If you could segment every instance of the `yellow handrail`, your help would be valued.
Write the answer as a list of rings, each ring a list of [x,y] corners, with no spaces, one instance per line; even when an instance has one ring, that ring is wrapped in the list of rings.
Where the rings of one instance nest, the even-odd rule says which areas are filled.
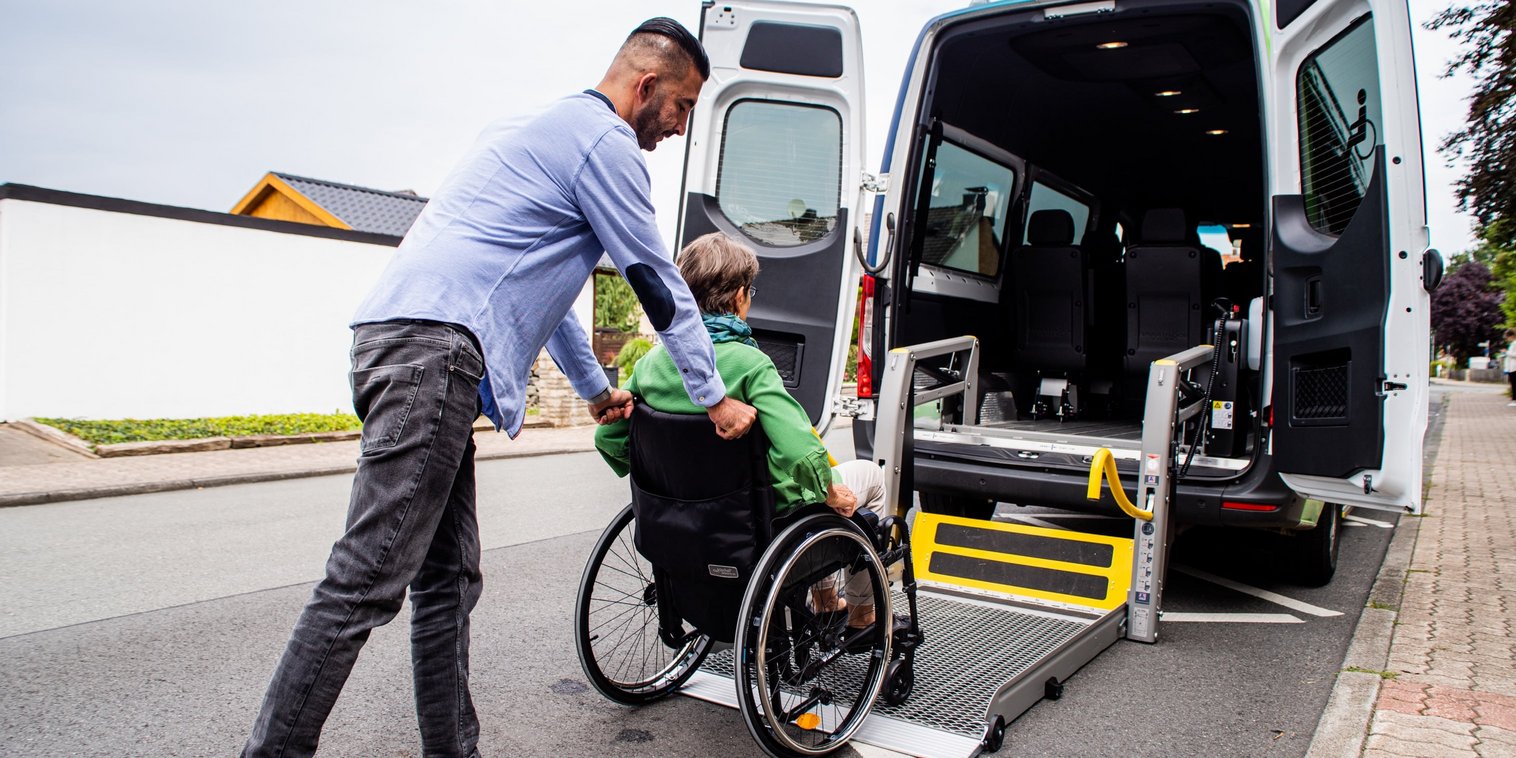
[[[1140,509],[1129,500],[1121,485],[1113,453],[1107,448],[1099,448],[1093,458],[1087,487],[1087,500],[1098,501],[1101,496],[1102,475],[1109,483],[1112,495],[1123,512],[1132,518],[1148,521],[1152,520],[1154,513]]]

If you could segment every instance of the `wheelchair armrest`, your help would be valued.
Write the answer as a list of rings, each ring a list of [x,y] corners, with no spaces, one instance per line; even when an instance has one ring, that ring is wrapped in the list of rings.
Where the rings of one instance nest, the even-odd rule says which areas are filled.
[[[883,552],[884,548],[883,541],[885,536],[883,530],[880,529],[880,517],[876,512],[858,510],[849,519],[869,536],[876,552]]]

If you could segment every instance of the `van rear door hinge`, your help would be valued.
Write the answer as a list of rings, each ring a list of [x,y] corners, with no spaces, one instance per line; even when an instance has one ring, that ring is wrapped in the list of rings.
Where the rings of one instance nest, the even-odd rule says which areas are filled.
[[[872,399],[861,399],[849,396],[835,396],[834,401],[834,412],[838,416],[863,420],[871,420],[873,416],[874,404]]]
[[[861,188],[867,191],[877,193],[883,193],[888,190],[889,182],[889,173],[875,175],[870,173],[864,172],[861,177]]]

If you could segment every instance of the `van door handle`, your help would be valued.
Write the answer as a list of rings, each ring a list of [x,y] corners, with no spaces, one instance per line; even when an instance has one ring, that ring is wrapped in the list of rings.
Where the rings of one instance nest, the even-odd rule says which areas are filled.
[[[863,269],[868,275],[876,275],[885,270],[891,259],[895,242],[895,218],[892,211],[885,218],[886,243],[883,249],[883,254],[877,264],[870,265],[865,254],[859,232],[855,226],[853,239],[855,255]]]
[[[1318,277],[1314,277],[1306,282],[1305,297],[1305,317],[1310,318],[1320,317],[1322,309],[1322,280]]]

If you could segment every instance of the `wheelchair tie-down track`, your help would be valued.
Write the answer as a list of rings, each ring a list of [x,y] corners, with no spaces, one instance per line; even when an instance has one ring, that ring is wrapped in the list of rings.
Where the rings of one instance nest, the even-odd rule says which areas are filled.
[[[1174,454],[1174,430],[1200,408],[1182,404],[1179,389],[1181,373],[1210,358],[1211,347],[1200,346],[1152,364],[1142,446],[1101,452],[1092,463],[1089,495],[1099,498],[1103,481],[1133,521],[1132,537],[1117,537],[917,512],[910,532],[919,619],[924,641],[915,650],[915,686],[906,702],[895,706],[878,699],[853,740],[906,754],[931,758],[960,758],[999,750],[1008,724],[1042,699],[1061,697],[1064,681],[1121,638],[1154,643],[1167,548],[1170,469]],[[885,469],[893,502],[910,503],[908,472],[914,406],[959,393],[972,394],[972,383],[951,378],[976,376],[977,342],[969,337],[898,349],[890,354],[878,401],[876,459]],[[680,690],[683,695],[738,708],[731,649],[714,652]],[[937,388],[912,386],[915,361],[956,353],[958,370]],[[1115,477],[1114,457],[1142,462],[1135,505]],[[896,611],[904,606],[904,596],[896,591],[891,604]]]

